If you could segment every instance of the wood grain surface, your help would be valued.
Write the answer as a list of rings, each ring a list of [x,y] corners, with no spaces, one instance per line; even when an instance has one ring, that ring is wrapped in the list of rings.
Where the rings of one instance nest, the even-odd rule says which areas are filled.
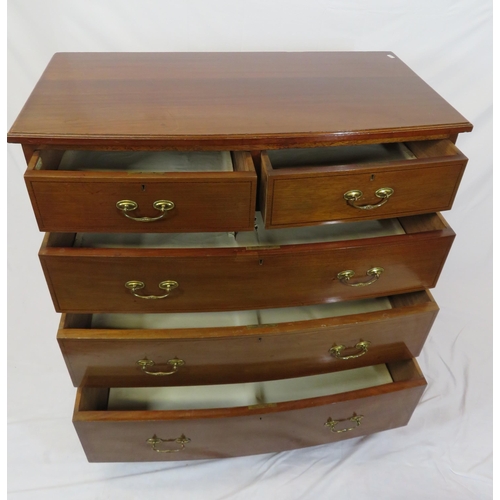
[[[40,258],[56,310],[62,312],[174,312],[235,310],[285,307],[388,295],[419,290],[435,286],[452,244],[455,234],[441,217],[432,214],[399,219],[408,234],[322,243],[286,245],[280,247],[218,248],[146,248],[82,248],[67,246],[72,234],[64,233],[48,233],[40,251]],[[161,292],[157,285],[164,280],[176,280],[179,285],[166,299],[146,300],[134,296],[124,287],[128,280],[140,280],[146,285],[140,294],[157,295]],[[367,286],[355,287],[342,284],[336,276],[343,270],[353,270],[356,274],[351,283],[367,281],[366,272],[375,266],[386,269],[377,281]]]
[[[262,152],[260,193],[263,216],[267,228],[279,228],[318,224],[334,220],[346,220],[353,221],[385,218],[447,210],[451,208],[468,159],[448,140],[433,141],[409,142],[405,145],[414,152],[416,159],[368,164],[327,165],[295,167],[274,169],[266,151]],[[349,205],[344,198],[344,193],[354,189],[363,191],[363,196],[354,203],[360,205],[381,203],[381,199],[375,196],[376,189],[390,187],[395,191],[384,205],[370,210],[359,209]]]
[[[258,149],[387,140],[442,138],[472,130],[472,125],[391,52],[320,52],[284,53],[59,53],[55,54],[8,134],[8,141],[26,144],[61,146],[74,145],[110,148],[237,149]]]
[[[332,395],[256,407],[243,407],[200,410],[106,411],[107,388],[80,387],[78,390],[73,421],[89,461],[115,462],[176,460],[218,458],[274,452],[328,443],[402,426],[407,424],[426,386],[426,382],[414,359],[387,365],[395,382],[389,384]],[[180,453],[157,453],[145,442],[155,434],[164,439],[177,438],[183,434],[191,440]],[[361,425],[352,430],[340,433],[331,432],[325,424],[328,419],[339,420],[348,419],[354,415],[363,416]],[[347,428],[349,420],[338,425]]]
[[[64,171],[57,168],[59,159],[53,150],[42,150],[34,153],[24,177],[40,231],[119,232],[147,232],[151,233],[236,231],[253,230],[254,225],[257,178],[250,153],[237,151],[233,155],[234,172],[165,172],[151,173],[119,171],[98,172],[92,171]],[[154,200],[170,200],[176,205],[162,220],[146,223],[128,219],[115,205],[119,200],[134,200],[140,208],[128,214],[134,217],[156,217],[162,213],[153,208]],[[43,160],[43,169],[35,168],[39,159]]]
[[[428,290],[390,297],[392,309],[352,315],[274,324],[226,327],[168,329],[122,329],[90,328],[91,315],[63,314],[57,338],[75,387],[85,385],[112,387],[221,384],[296,377],[343,370],[389,362],[418,356],[438,312],[437,306]],[[167,376],[153,376],[146,373],[137,365],[137,361],[145,357],[154,361],[155,365],[152,371],[170,371],[167,361],[176,357],[186,362],[175,374]],[[361,353],[354,346],[362,340],[371,342],[365,355],[350,359],[337,359],[328,352],[333,345],[345,345],[344,357]]]

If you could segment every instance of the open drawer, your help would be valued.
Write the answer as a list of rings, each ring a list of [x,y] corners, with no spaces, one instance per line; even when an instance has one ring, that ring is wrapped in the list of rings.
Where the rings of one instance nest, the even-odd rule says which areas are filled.
[[[219,384],[288,378],[349,369],[410,358],[418,356],[438,312],[438,307],[428,290],[386,297],[291,308],[208,313],[124,314],[63,314],[57,338],[74,385],[110,386],[115,387]]]
[[[40,252],[40,259],[57,312],[111,312],[142,313],[224,311],[299,306],[390,295],[431,288],[435,286],[453,241],[455,233],[438,213],[404,218],[313,226],[297,229],[266,230],[234,234],[214,233],[179,235],[124,234],[108,235],[81,233],[47,233]]]
[[[43,150],[34,152],[24,176],[39,227],[43,231],[122,232],[173,232],[249,230],[253,228],[257,179],[251,156],[245,152],[116,151],[72,151]]]
[[[261,206],[267,228],[278,228],[323,223],[328,221],[376,219],[441,211],[450,209],[468,160],[450,140],[414,141],[403,143],[378,144],[264,151],[261,155]]]
[[[242,384],[228,384],[217,386],[109,389],[84,386],[78,389],[73,422],[89,461],[111,462],[176,460],[218,458],[274,452],[323,444],[398,427],[407,424],[426,386],[426,382],[415,360],[403,361],[339,372],[300,378]]]

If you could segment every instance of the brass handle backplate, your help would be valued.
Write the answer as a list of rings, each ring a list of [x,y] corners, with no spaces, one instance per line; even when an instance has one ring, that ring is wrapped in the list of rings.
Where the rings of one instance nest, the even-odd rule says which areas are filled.
[[[360,352],[350,355],[343,356],[342,353],[345,349],[352,349],[347,347],[343,345],[335,345],[331,347],[329,351],[331,355],[338,359],[345,360],[354,359],[360,357],[364,355],[368,352],[368,348],[370,345],[370,341],[359,341],[353,348],[358,349]]]
[[[337,278],[345,285],[355,287],[361,287],[370,285],[377,281],[381,275],[384,271],[384,268],[380,267],[373,267],[366,272],[367,276],[371,277],[369,280],[364,282],[350,283],[348,282],[355,276],[355,272],[351,270],[346,270],[341,272],[337,274]]]
[[[147,439],[146,442],[150,445],[152,450],[159,453],[172,453],[179,452],[185,449],[185,445],[192,441],[183,434],[179,438],[163,439],[157,437],[155,433],[152,438]],[[169,442],[176,443],[180,445],[180,447],[171,449],[167,448],[168,449],[160,449],[156,447],[161,443],[167,443]]]
[[[116,207],[128,218],[135,221],[142,222],[151,222],[163,219],[167,214],[167,212],[173,209],[175,205],[172,201],[166,200],[158,200],[153,203],[153,207],[161,212],[161,215],[154,217],[135,217],[128,214],[128,212],[134,211],[138,209],[138,205],[135,201],[129,200],[121,200],[116,203]]]
[[[178,287],[178,282],[171,280],[162,281],[158,286],[161,289],[167,291],[167,293],[163,295],[141,295],[135,292],[145,287],[144,282],[135,280],[130,280],[125,283],[125,287],[130,290],[131,294],[138,298],[150,300],[167,298],[172,290]]]
[[[361,425],[361,420],[364,418],[363,415],[359,415],[359,416],[354,413],[352,417],[345,419],[333,420],[330,416],[324,425],[330,428],[330,431],[336,433],[342,433],[354,430]],[[351,421],[355,423],[355,425],[351,427],[340,429],[334,429],[340,422]]]
[[[356,202],[363,197],[363,192],[359,190],[352,190],[348,191],[344,194],[344,198],[350,206],[358,209],[367,210],[371,210],[380,207],[385,204],[394,193],[394,189],[387,187],[378,189],[375,193],[375,196],[383,200],[376,204],[357,205]]]
[[[154,376],[166,376],[171,375],[177,373],[179,367],[185,365],[185,362],[181,359],[176,358],[168,360],[167,363],[173,367],[172,371],[167,372],[157,371],[153,372],[148,370],[148,367],[151,367],[155,365],[155,361],[145,358],[144,359],[138,360],[137,363],[142,369],[146,374]]]

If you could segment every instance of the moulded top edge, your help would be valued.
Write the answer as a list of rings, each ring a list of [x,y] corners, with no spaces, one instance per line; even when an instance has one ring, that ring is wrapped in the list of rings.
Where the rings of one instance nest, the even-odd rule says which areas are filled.
[[[425,138],[470,131],[472,125],[396,56],[388,52],[325,52],[265,53],[59,53],[53,57],[9,132],[7,141],[31,144],[125,145],[130,143],[144,145],[162,142],[169,146],[208,144],[211,148],[233,143],[237,147],[286,147],[345,142],[382,139],[413,134],[412,138]]]

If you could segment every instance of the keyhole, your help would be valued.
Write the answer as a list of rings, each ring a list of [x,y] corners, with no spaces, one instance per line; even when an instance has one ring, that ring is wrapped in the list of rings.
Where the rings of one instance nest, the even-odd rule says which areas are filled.
[[[142,191],[145,191],[146,190],[145,185],[141,185]]]
[[[259,265],[263,265],[263,259],[259,259]]]
[[[371,174],[370,179],[370,181],[373,181],[375,177],[375,174]]]

